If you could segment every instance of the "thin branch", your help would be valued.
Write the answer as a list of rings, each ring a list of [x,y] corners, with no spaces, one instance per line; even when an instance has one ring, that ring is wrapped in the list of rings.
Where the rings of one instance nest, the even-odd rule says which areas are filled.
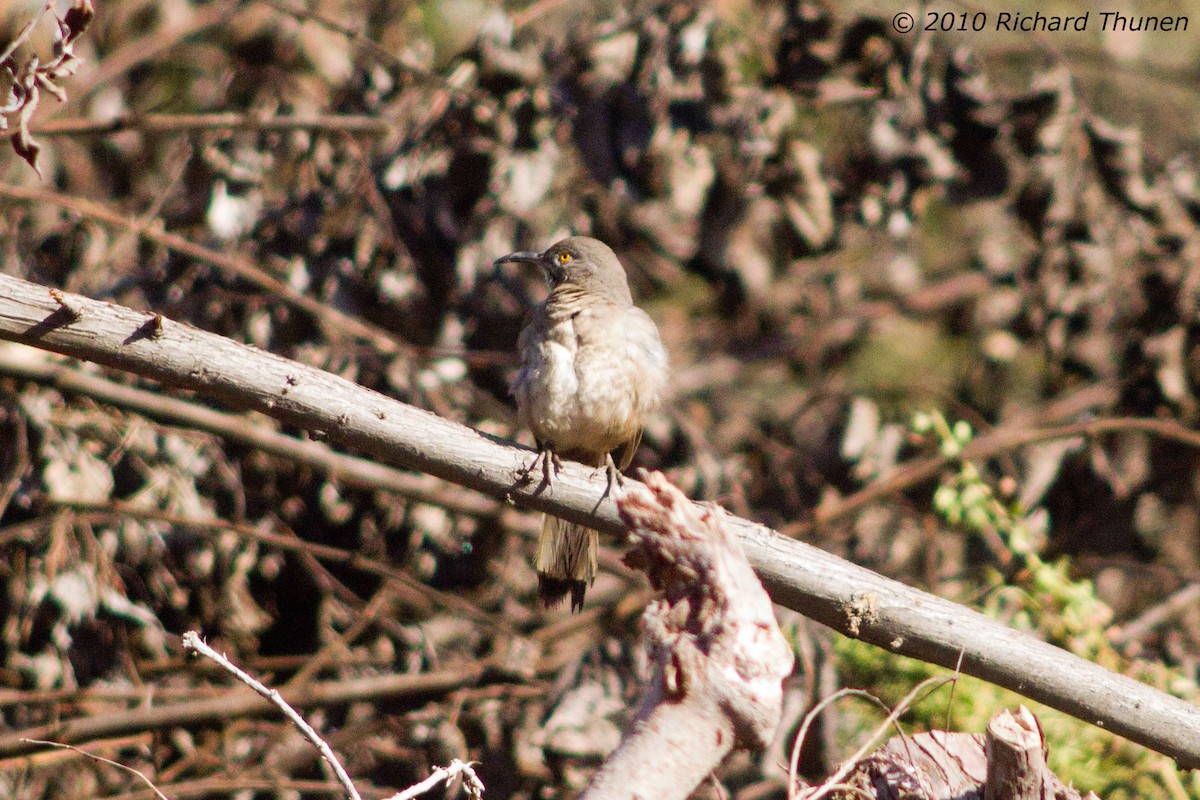
[[[280,0],[257,0],[262,3],[303,22],[310,21],[326,29],[344,36],[378,61],[422,79],[438,84],[442,88],[457,90],[446,78],[424,67],[401,54],[394,53],[357,30],[343,24],[338,20],[321,14],[315,10],[300,8]]]
[[[149,509],[144,509],[117,502],[105,504],[97,503],[57,501],[56,506],[82,511],[84,518],[95,521],[122,517],[162,522],[174,526],[204,530],[227,531],[282,551],[304,554],[323,561],[344,564],[356,570],[395,582],[411,592],[417,592],[431,602],[487,625],[506,631],[511,630],[511,625],[502,618],[484,611],[466,599],[453,593],[441,591],[418,581],[398,568],[356,552],[308,541],[222,520],[180,516]]]
[[[228,722],[232,718],[265,716],[275,708],[270,702],[248,691],[236,690],[217,696],[164,705],[144,706],[92,716],[52,722],[0,735],[0,758],[24,756],[39,748],[26,740],[52,740],[73,744],[141,732]],[[294,707],[311,708],[343,705],[356,702],[386,698],[430,697],[447,694],[478,683],[492,665],[490,661],[482,660],[469,666],[419,674],[385,674],[342,680],[330,680],[280,692],[283,698]]]
[[[163,230],[157,225],[129,218],[96,201],[42,189],[0,184],[0,196],[25,202],[46,203],[58,206],[81,217],[116,226],[163,247],[219,269],[228,275],[242,279],[299,310],[311,315],[323,323],[331,335],[344,334],[368,343],[383,354],[416,357],[456,357],[474,365],[515,364],[515,357],[511,354],[488,351],[466,351],[437,347],[418,346],[407,342],[385,329],[344,313],[329,305],[295,290],[284,281],[256,265],[247,257],[232,255],[198,244],[179,234]]]
[[[206,432],[312,468],[342,486],[392,492],[418,502],[438,505],[454,513],[475,516],[491,516],[504,512],[504,507],[492,499],[425,475],[417,475],[380,464],[375,461],[339,453],[324,443],[285,435],[246,415],[222,412],[182,398],[119,383],[55,360],[39,357],[36,351],[23,351],[9,347],[0,347],[0,373],[48,384],[66,393],[88,397],[103,403],[132,411],[166,423]],[[505,525],[520,527],[522,523],[514,513]]]
[[[392,796],[386,800],[408,800],[426,792],[443,782],[449,782],[461,774],[464,778],[464,786],[469,796],[477,800],[481,800],[484,789],[483,784],[474,771],[471,764],[455,758],[447,768],[436,767],[428,778],[404,791]]]
[[[1164,602],[1155,605],[1137,617],[1117,626],[1110,627],[1107,638],[1115,645],[1120,647],[1140,640],[1156,628],[1180,613],[1195,606],[1200,597],[1200,583],[1193,582],[1188,584],[1168,597]]]
[[[148,133],[239,130],[270,132],[308,131],[312,132],[385,136],[394,131],[394,124],[377,116],[328,114],[299,116],[283,115],[266,116],[252,113],[218,112],[205,114],[125,114],[106,120],[83,118],[52,119],[31,127],[32,133],[42,136],[106,135],[132,130]]]
[[[35,16],[25,24],[9,44],[0,54],[0,64],[2,64],[25,42],[42,17],[54,4],[54,0],[49,0]]]
[[[856,697],[872,702],[878,706],[886,713],[888,709],[885,703],[877,697],[869,692],[859,689],[843,688],[827,696],[811,708],[806,714],[797,733],[792,749],[789,767],[788,800],[795,800],[799,787],[799,759],[810,727],[827,707],[843,697]]]
[[[566,4],[567,0],[537,0],[523,9],[512,13],[511,17],[514,28],[519,29],[524,28],[539,17],[556,10]]]
[[[30,690],[0,689],[0,708],[62,705],[77,708],[95,708],[101,705],[144,705],[152,701],[161,704],[184,704],[200,700],[209,700],[227,690],[212,685],[181,687],[160,684],[137,687],[100,687]],[[544,697],[545,688],[535,683],[527,684],[482,684],[466,692],[459,690],[452,692],[460,696],[467,694],[473,697],[502,698]],[[251,662],[257,671],[271,673],[301,669],[312,657],[311,653],[285,656],[255,657]],[[385,670],[394,666],[394,662],[382,656],[369,656],[358,653],[342,654],[340,668],[358,667],[374,670]],[[182,657],[137,662],[137,667],[144,676],[177,673],[184,668],[184,662]],[[364,699],[390,698],[394,695],[384,692],[373,695],[365,694]],[[554,674],[556,669],[542,669],[539,664],[538,674]],[[293,695],[305,702],[303,693],[298,687]],[[293,696],[286,685],[281,690],[285,696]],[[9,766],[0,762],[0,773]],[[402,699],[404,692],[394,696]],[[210,670],[216,675],[216,666]],[[134,732],[131,738],[141,734]]]
[[[918,684],[904,697],[851,756],[844,761],[837,771],[818,787],[813,787],[813,791],[801,795],[802,800],[819,800],[834,791],[857,766],[859,762],[897,720],[917,702],[917,698],[927,689],[931,692],[948,682],[956,680],[954,676],[931,677]]]
[[[0,274],[0,337],[104,364],[258,409],[299,428],[311,430],[398,467],[417,470],[612,534],[625,533],[603,476],[582,465],[567,463],[549,490],[517,485],[515,477],[533,455],[531,451],[404,404],[335,376],[179,323],[154,324],[156,316],[62,292],[77,314],[68,313],[45,287]],[[732,517],[728,520],[773,600],[833,628],[896,653],[953,668],[962,655],[962,672],[997,684],[1176,758],[1184,769],[1200,767],[1200,708],[1078,657],[957,604],[901,584],[802,543],[781,537],[760,525]]]
[[[344,790],[336,781],[287,779],[278,775],[262,778],[246,774],[228,775],[221,773],[197,779],[176,780],[161,787],[173,800],[184,800],[188,798],[235,797],[255,792],[265,795],[277,796],[288,794],[295,796],[308,796],[321,795],[340,796]],[[103,800],[153,800],[153,796],[147,790],[106,796]]]
[[[67,749],[94,760],[129,772],[141,779],[160,800],[170,800],[167,796],[155,786],[153,782],[143,773],[122,763],[91,753],[74,746],[57,742],[43,740],[23,739],[22,741],[29,744],[44,747],[49,747]]]
[[[1000,429],[981,435],[968,444],[960,455],[953,459],[938,455],[912,461],[879,479],[863,489],[827,506],[817,509],[814,522],[795,523],[782,531],[789,535],[800,535],[815,526],[821,526],[844,517],[878,500],[897,494],[936,477],[959,460],[976,461],[989,459],[1031,444],[1062,439],[1077,438],[1092,439],[1114,433],[1141,433],[1158,437],[1189,447],[1200,449],[1200,434],[1174,421],[1145,418],[1105,418],[1064,425],[1041,428]]]
[[[386,354],[413,354],[416,350],[383,329],[340,312],[328,305],[295,290],[284,281],[252,263],[248,258],[228,254],[196,244],[183,236],[150,226],[137,231],[142,238],[217,268],[228,274],[245,280],[286,303],[319,319],[332,331],[342,331],[367,342]],[[126,229],[138,230],[137,223],[95,201],[41,189],[0,184],[0,196],[23,201],[56,205],[81,216]]]
[[[189,652],[204,656],[217,664],[279,709],[303,734],[318,750],[325,761],[330,765],[351,800],[362,800],[350,777],[330,747],[302,716],[285,701],[277,690],[270,689],[232,663],[223,655],[206,644],[197,633],[190,631],[183,634],[183,647]]]
[[[129,41],[117,50],[108,54],[91,69],[82,71],[73,82],[73,96],[60,108],[65,111],[76,108],[94,87],[119,85],[122,76],[139,65],[151,60],[177,45],[181,41],[206,29],[224,24],[243,4],[243,0],[218,0],[212,3],[195,5],[183,4],[172,9],[172,13],[165,16],[164,25],[142,37]]]

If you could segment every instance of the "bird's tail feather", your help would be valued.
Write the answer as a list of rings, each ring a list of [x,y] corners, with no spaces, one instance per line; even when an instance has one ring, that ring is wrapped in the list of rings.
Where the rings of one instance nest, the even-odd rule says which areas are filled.
[[[597,572],[598,531],[547,515],[543,519],[535,563],[539,576],[539,594],[544,605],[548,607],[558,604],[570,593],[572,610],[579,610],[582,606],[587,586],[591,584]]]

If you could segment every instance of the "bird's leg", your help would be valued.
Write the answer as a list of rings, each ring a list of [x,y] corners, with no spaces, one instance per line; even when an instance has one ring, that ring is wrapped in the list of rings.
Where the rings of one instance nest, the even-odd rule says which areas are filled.
[[[609,490],[615,485],[623,489],[626,481],[623,474],[617,467],[611,453],[606,455],[606,470]]]
[[[547,446],[538,456],[542,459],[543,481],[548,487],[551,483],[552,473],[553,477],[557,477],[562,468],[562,462],[558,456],[551,447]]]
[[[624,476],[617,467],[611,453],[606,454],[604,469],[606,473],[607,481],[605,490],[600,499],[601,502],[611,494],[614,487],[618,487],[623,488],[625,483]]]
[[[557,476],[562,467],[562,461],[554,451],[551,444],[538,442],[538,453],[532,461],[518,472],[517,479],[518,485],[524,486],[532,482],[532,476],[540,461],[542,476],[542,480],[535,492],[536,495],[552,485],[552,479]]]

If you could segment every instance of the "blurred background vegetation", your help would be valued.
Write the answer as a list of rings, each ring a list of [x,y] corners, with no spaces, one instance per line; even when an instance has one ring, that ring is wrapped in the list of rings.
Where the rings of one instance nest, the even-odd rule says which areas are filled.
[[[523,441],[506,387],[523,312],[545,292],[537,275],[493,270],[494,257],[586,232],[615,247],[673,356],[672,402],[648,427],[638,464],[663,470],[686,491],[906,582],[971,605],[1101,663],[1193,700],[1200,661],[1200,452],[1194,432],[1200,407],[1200,180],[1197,172],[1200,3],[1131,1],[1095,10],[1087,32],[996,33],[997,13],[1078,14],[1077,6],[773,2],[493,3],[482,0],[96,0],[94,22],[73,45],[81,64],[27,119],[41,176],[14,152],[0,158],[0,255],[3,272],[175,318],[331,371],[452,419]],[[401,493],[345,483],[323,470],[262,451],[230,430],[198,432],[173,412],[46,377],[59,359],[0,345],[0,794],[18,798],[133,797],[144,788],[127,774],[64,751],[23,758],[4,743],[44,722],[135,712],[149,695],[182,703],[209,696],[208,680],[181,658],[177,635],[191,628],[273,683],[304,687],[386,673],[449,674],[466,665],[498,665],[448,689],[377,696],[311,713],[370,797],[409,785],[451,758],[477,759],[490,798],[570,797],[614,742],[637,689],[637,618],[649,595],[609,542],[583,614],[538,609],[530,566],[535,518],[426,480]],[[248,793],[316,797],[332,793],[315,756],[276,720],[210,718],[198,724],[136,727],[87,746],[146,772],[171,797]],[[717,777],[736,798],[784,797],[786,753],[797,722],[816,700],[845,685],[866,688],[893,703],[934,670],[841,638],[783,610],[799,654],[782,740],[767,753],[735,755]],[[1040,708],[1055,770],[1103,798],[1200,796],[1200,783],[1163,758]],[[973,731],[1020,698],[968,679],[923,701],[904,725]],[[841,703],[824,715],[801,760],[805,779],[820,780],[879,719],[875,711]],[[4,62],[13,76],[53,57],[54,20],[70,3],[0,2],[0,43],[37,19],[31,37]],[[898,12],[988,16],[985,32],[897,33]],[[1100,32],[1099,10],[1188,18],[1186,32]],[[942,454],[935,476],[905,482],[902,468]],[[5,118],[15,131],[30,97],[10,89]],[[139,387],[133,377],[71,364],[85,376]],[[142,386],[182,401],[217,406],[184,393]]]

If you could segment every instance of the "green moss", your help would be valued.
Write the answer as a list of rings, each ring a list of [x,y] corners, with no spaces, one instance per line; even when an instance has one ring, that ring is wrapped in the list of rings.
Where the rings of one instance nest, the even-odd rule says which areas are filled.
[[[718,24],[714,26],[712,33],[714,52],[734,54],[732,67],[741,75],[741,80],[756,83],[762,82],[771,65],[769,61],[770,56],[757,47],[749,45],[756,37],[752,34],[761,27],[760,12],[751,4],[738,5],[732,3],[730,7],[722,9],[722,15]]]
[[[830,175],[843,175],[856,159],[870,159],[868,143],[870,123],[869,108],[864,104],[850,104],[819,106],[802,101],[796,104],[796,115],[788,132],[811,143],[820,151],[824,170]]]
[[[669,286],[649,297],[643,296],[639,302],[653,317],[656,309],[675,309],[684,311],[689,318],[703,318],[712,313],[713,302],[713,290],[710,284],[700,276],[688,271],[682,271],[671,282]]]
[[[928,192],[921,215],[916,220],[917,234],[914,238],[918,248],[918,263],[926,278],[943,277],[960,272],[974,260],[979,229],[972,215],[964,214],[961,205],[952,205],[943,198]]]
[[[971,354],[969,345],[963,340],[946,335],[936,323],[893,318],[886,318],[877,322],[870,334],[868,342],[855,354],[849,368],[851,390],[886,402],[890,398],[903,412],[924,405],[944,405],[947,398],[953,395],[970,364]]]
[[[473,43],[478,33],[480,22],[488,12],[488,5],[482,0],[430,0],[419,5],[422,25],[435,54],[435,64],[439,67],[444,67]]]

